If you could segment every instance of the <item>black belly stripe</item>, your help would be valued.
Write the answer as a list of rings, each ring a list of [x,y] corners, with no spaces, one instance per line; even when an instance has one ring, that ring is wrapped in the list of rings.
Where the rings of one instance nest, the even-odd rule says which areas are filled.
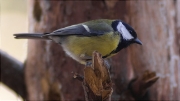
[[[128,42],[122,39],[121,39],[121,42],[120,41],[117,48],[108,54],[104,56],[103,56],[103,58],[107,58],[109,56],[113,54],[114,54],[120,51],[120,50],[122,50],[123,48],[125,48],[131,44],[129,43]],[[122,38],[122,37],[121,37]]]

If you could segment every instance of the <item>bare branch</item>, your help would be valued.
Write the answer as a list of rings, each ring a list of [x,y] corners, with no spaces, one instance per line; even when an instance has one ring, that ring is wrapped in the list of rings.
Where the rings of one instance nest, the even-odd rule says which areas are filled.
[[[83,76],[77,73],[75,73],[73,77],[77,79],[82,82],[83,82],[84,78]]]
[[[1,63],[0,61],[1,67],[0,66],[1,71],[0,78],[0,82],[4,83],[4,84],[10,88],[18,94],[24,99],[26,99],[27,94],[26,89],[26,87],[24,77],[23,64],[15,59],[4,52],[0,50]]]
[[[159,78],[160,77],[157,77],[155,72],[152,72],[147,70],[147,71],[144,72],[143,75],[131,81],[130,84],[129,88],[133,97],[136,99],[140,99],[144,96],[147,91],[147,89],[153,85]]]

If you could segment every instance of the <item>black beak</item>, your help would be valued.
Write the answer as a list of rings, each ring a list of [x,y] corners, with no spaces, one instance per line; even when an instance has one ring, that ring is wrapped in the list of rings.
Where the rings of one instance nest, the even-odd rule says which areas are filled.
[[[134,43],[136,43],[142,45],[142,43],[137,37],[134,41]]]

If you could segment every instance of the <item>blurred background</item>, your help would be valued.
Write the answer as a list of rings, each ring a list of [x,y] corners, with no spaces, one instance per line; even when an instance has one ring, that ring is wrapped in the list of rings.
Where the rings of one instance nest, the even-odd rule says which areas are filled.
[[[13,33],[26,32],[28,31],[28,24],[27,5],[27,1],[25,0],[0,0],[0,38],[0,49],[6,52],[10,55],[22,62],[24,62],[24,60],[26,57],[27,44],[27,40],[15,40],[13,37]],[[22,99],[10,89],[1,83],[0,84],[0,101],[22,101]]]
[[[113,57],[110,63],[112,67],[111,72],[114,85],[112,98],[118,100],[122,98],[132,98],[137,100],[136,96],[125,94],[130,82],[137,76],[148,79],[142,74],[146,74],[146,70],[155,71],[154,75],[161,78],[150,88],[146,94],[139,94],[139,96],[145,99],[162,101],[163,100],[179,100],[180,86],[180,42],[180,0],[139,0],[135,1],[131,0],[124,1],[120,0],[115,0],[111,1],[107,0],[98,1],[94,0],[89,0],[85,2],[80,1],[62,0],[0,0],[0,49],[23,63],[27,57],[27,61],[25,63],[26,69],[20,69],[25,75],[21,76],[11,73],[15,73],[15,71],[11,72],[9,78],[3,77],[7,80],[18,80],[13,78],[16,76],[26,84],[26,89],[22,87],[19,82],[10,82],[10,84],[19,83],[14,85],[27,91],[21,98],[11,90],[4,85],[0,83],[0,101],[22,101],[22,99],[34,100],[38,100],[42,101],[47,100],[62,100],[66,99],[68,100],[79,101],[84,99],[84,95],[82,86],[82,83],[72,78],[72,71],[75,73],[83,74],[84,65],[81,65],[67,56],[58,44],[52,42],[37,40],[39,41],[29,40],[27,50],[27,40],[18,40],[14,39],[13,34],[15,33],[28,32],[28,24],[31,27],[29,32],[49,32],[67,26],[94,19],[106,18],[107,19],[120,19],[130,24],[135,29],[138,34],[138,38],[143,42],[143,47],[135,45],[122,50],[117,55]],[[25,77],[25,81],[22,80],[21,77]],[[14,68],[14,65],[10,66]],[[140,84],[136,86],[141,86]]]

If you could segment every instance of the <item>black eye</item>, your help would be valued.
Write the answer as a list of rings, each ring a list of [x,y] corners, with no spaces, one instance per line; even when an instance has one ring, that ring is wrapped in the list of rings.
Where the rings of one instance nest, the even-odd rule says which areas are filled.
[[[133,30],[128,30],[135,39],[137,36],[135,31]]]
[[[129,30],[130,33],[133,33],[131,32],[133,31]]]

